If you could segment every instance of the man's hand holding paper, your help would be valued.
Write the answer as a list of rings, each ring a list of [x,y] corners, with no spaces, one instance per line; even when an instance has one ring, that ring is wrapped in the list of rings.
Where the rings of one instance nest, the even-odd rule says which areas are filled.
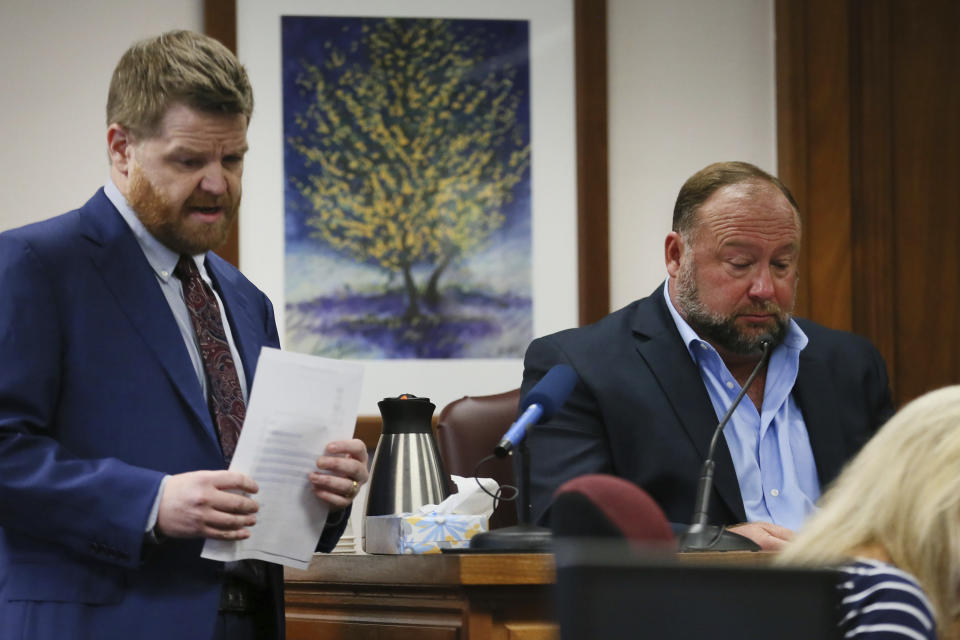
[[[316,461],[317,470],[310,474],[309,479],[316,497],[327,502],[333,509],[343,509],[351,504],[359,489],[368,479],[368,454],[365,443],[357,439],[333,442],[326,446],[326,454]]]
[[[303,569],[307,568],[330,511],[349,507],[358,487],[367,480],[367,452],[363,442],[351,438],[355,426],[362,374],[361,365],[265,348],[261,354],[245,421],[229,471],[247,475],[259,488],[259,492],[251,496],[259,505],[255,526],[248,527],[249,537],[237,540],[207,539],[202,556],[209,559],[229,561],[251,558],[269,561]]]

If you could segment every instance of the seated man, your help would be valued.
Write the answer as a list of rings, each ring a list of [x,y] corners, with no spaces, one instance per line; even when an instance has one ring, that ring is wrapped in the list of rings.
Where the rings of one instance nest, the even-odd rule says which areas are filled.
[[[801,223],[797,204],[787,188],[776,178],[745,162],[711,164],[687,180],[677,197],[672,229],[665,240],[666,283],[651,294],[586,327],[563,331],[533,341],[526,352],[522,393],[526,393],[556,363],[572,365],[581,379],[563,408],[549,421],[528,432],[531,461],[531,497],[534,519],[546,523],[553,491],[566,480],[587,473],[611,473],[634,481],[656,500],[673,523],[691,520],[700,470],[716,426],[761,358],[761,342],[770,342],[771,354],[729,422],[717,447],[714,494],[710,499],[710,522],[725,525],[744,523],[734,529],[767,549],[779,548],[809,513],[823,488],[893,412],[885,362],[868,340],[791,316],[795,298],[801,240]]]

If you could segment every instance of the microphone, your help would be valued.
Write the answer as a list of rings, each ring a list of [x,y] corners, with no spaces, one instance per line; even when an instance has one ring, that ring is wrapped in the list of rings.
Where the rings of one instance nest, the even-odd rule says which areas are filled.
[[[696,495],[692,524],[680,538],[679,552],[704,551],[719,551],[742,550],[757,551],[761,548],[750,539],[720,527],[708,525],[708,507],[713,484],[715,466],[714,457],[715,449],[724,428],[761,369],[769,359],[772,344],[767,340],[761,341],[762,356],[733,402],[721,419],[716,428],[710,443],[707,455],[702,467]]]
[[[524,440],[529,427],[549,420],[564,403],[576,385],[578,378],[572,367],[564,364],[559,364],[552,367],[540,381],[530,390],[521,403],[523,413],[511,426],[494,449],[494,454],[501,458],[505,457]]]
[[[546,374],[526,395],[520,403],[521,415],[513,424],[494,449],[494,455],[502,458],[517,450],[519,462],[519,471],[517,479],[518,525],[478,533],[470,541],[470,550],[509,552],[548,552],[552,543],[551,529],[531,524],[532,507],[529,497],[530,471],[530,453],[524,441],[527,429],[531,426],[548,420],[560,409],[576,385],[578,377],[572,367],[563,363],[552,367]]]

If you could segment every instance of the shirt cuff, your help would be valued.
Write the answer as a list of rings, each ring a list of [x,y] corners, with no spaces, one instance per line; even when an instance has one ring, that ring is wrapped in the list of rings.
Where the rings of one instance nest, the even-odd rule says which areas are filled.
[[[165,475],[161,481],[144,530],[148,541],[156,543],[158,541],[155,529],[157,523],[160,503],[169,475]]]

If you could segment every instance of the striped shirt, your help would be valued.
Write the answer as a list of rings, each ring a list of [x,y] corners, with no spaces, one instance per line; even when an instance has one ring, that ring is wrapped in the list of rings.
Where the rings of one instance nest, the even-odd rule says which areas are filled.
[[[841,629],[845,638],[877,640],[936,640],[937,636],[932,608],[921,587],[913,576],[889,564],[863,558],[857,558],[853,561],[840,567],[842,578],[839,586],[841,601]]]

